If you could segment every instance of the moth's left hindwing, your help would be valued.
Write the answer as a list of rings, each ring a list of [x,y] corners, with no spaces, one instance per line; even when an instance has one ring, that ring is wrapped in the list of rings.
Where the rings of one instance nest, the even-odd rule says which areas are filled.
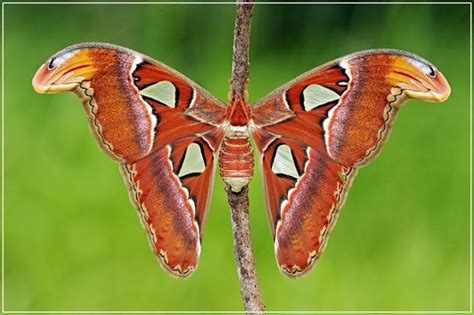
[[[135,162],[122,164],[121,169],[129,188],[131,198],[139,212],[142,223],[149,237],[150,245],[163,263],[164,267],[171,273],[180,277],[186,277],[197,267],[201,246],[202,232],[214,177],[215,159],[214,149],[203,138],[197,137],[179,140],[160,149],[152,151],[147,157]]]
[[[179,277],[186,277],[197,267],[200,250],[200,243],[213,180],[216,154],[221,144],[223,133],[221,129],[225,116],[225,106],[196,84],[172,69],[150,58],[130,50],[112,45],[91,43],[69,47],[50,58],[38,71],[33,80],[34,89],[42,93],[75,92],[81,99],[92,130],[101,148],[115,160],[121,163],[122,172],[129,188],[132,201],[136,206],[153,248],[166,270]]]
[[[393,50],[374,50],[351,55],[329,63],[306,73],[272,93],[254,106],[251,113],[254,124],[253,136],[261,154],[267,205],[274,235],[277,260],[282,271],[289,276],[299,276],[310,269],[325,247],[328,235],[335,222],[348,190],[358,168],[373,160],[380,151],[389,134],[399,108],[406,99],[412,98],[435,102],[443,101],[449,96],[450,88],[444,76],[430,63],[412,54]]]

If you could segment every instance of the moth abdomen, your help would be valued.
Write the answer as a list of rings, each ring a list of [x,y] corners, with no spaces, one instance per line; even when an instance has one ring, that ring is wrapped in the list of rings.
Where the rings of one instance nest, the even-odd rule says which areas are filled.
[[[239,192],[244,186],[248,184],[253,176],[254,170],[254,164],[253,151],[248,137],[241,138],[237,138],[226,136],[224,139],[220,154],[220,174],[223,179],[231,188],[235,192]]]

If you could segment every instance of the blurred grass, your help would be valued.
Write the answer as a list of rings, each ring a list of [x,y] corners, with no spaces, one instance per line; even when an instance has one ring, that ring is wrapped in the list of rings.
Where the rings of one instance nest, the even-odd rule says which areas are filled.
[[[229,212],[221,180],[217,177],[199,268],[188,281],[175,280],[160,269],[148,245],[116,165],[98,150],[91,136],[78,100],[71,94],[47,96],[34,94],[30,81],[36,69],[53,53],[72,43],[87,41],[103,41],[122,45],[147,54],[177,69],[220,98],[226,100],[231,67],[234,5],[12,5],[5,5],[5,305],[8,310],[239,310],[242,306],[234,262]],[[453,93],[445,104],[428,104],[411,101],[402,111],[382,155],[373,163],[359,172],[325,253],[309,276],[297,281],[285,278],[277,269],[263,200],[261,179],[258,172],[251,184],[251,214],[256,260],[265,302],[269,310],[465,310],[469,308],[469,73],[469,7],[465,5],[260,5],[256,7],[252,30],[250,100],[254,101],[306,70],[348,53],[369,48],[395,48],[414,52],[433,62],[448,77]]]

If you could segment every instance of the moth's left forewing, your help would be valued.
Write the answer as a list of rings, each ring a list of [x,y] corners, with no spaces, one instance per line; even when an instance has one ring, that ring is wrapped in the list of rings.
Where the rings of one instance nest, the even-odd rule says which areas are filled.
[[[450,92],[446,79],[436,68],[421,58],[408,53],[391,50],[373,50],[354,54],[329,63],[306,73],[273,92],[252,108],[253,130],[256,145],[261,153],[267,204],[275,239],[276,256],[282,270],[289,276],[298,276],[309,270],[324,248],[328,234],[333,226],[358,167],[366,164],[376,157],[389,134],[398,110],[405,100],[412,98],[435,102],[446,100]]]
[[[71,91],[78,95],[82,102],[92,130],[101,148],[112,158],[120,162],[133,161],[144,157],[158,146],[162,147],[168,143],[178,139],[209,131],[222,124],[226,106],[198,85],[175,70],[143,54],[118,46],[101,43],[83,43],[66,48],[49,59],[37,72],[33,80],[33,86],[39,93],[55,93]]]

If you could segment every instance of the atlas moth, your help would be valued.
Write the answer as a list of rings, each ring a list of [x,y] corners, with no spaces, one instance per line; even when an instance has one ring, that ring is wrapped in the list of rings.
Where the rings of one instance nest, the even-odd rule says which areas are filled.
[[[33,88],[40,93],[74,92],[81,100],[92,130],[100,147],[118,163],[151,245],[163,267],[173,275],[182,278],[188,277],[197,267],[200,254],[202,235],[211,196],[215,167],[219,162],[221,178],[234,192],[238,192],[249,183],[254,173],[254,155],[250,140],[252,136],[259,153],[267,207],[277,260],[281,271],[292,278],[309,271],[323,250],[358,169],[371,161],[379,154],[402,104],[409,98],[440,103],[449,97],[450,87],[444,76],[429,62],[410,53],[396,50],[370,50],[351,54],[311,70],[279,88],[250,107],[243,98],[235,99],[227,106],[198,85],[173,69],[151,58],[129,49],[102,43],[82,43],[64,49],[47,60],[33,77]]]

